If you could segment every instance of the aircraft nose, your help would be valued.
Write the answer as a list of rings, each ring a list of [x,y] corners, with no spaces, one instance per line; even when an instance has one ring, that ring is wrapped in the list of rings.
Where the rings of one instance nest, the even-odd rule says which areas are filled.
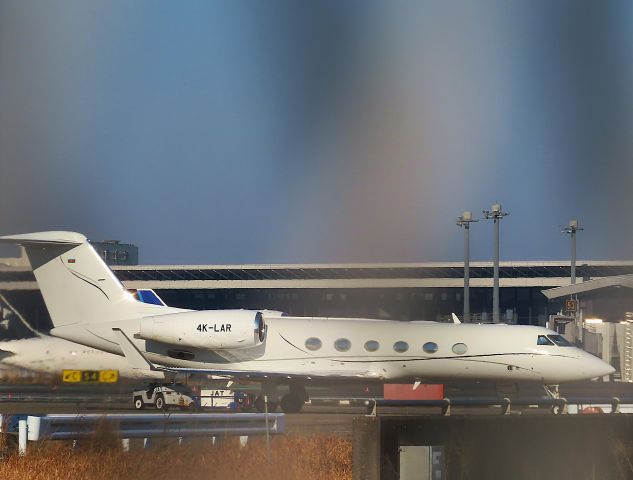
[[[613,374],[616,370],[611,365],[599,358],[591,354],[585,352],[586,357],[585,362],[585,368],[587,375],[593,378],[605,376]]]

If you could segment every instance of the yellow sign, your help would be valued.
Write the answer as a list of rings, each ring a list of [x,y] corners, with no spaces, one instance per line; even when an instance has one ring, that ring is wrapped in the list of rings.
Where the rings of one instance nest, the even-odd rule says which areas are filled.
[[[82,371],[74,370],[63,370],[62,377],[64,382],[72,383],[76,383],[81,382],[82,377],[81,372]]]
[[[81,381],[84,382],[97,382],[99,379],[99,372],[97,371],[82,371],[81,373],[82,377]]]
[[[63,370],[62,377],[63,382],[68,383],[117,383],[119,374],[117,370],[87,371],[78,370]]]
[[[569,299],[565,300],[565,310],[568,312],[576,312],[577,310],[578,305],[576,304],[579,303],[575,300],[574,300]]]
[[[103,371],[99,371],[99,382],[104,383],[116,383],[118,380],[118,371],[116,370],[101,370]]]

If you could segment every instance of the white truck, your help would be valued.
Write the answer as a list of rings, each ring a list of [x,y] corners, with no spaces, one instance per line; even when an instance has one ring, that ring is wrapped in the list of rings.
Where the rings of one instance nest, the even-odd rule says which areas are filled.
[[[195,406],[196,402],[190,388],[182,384],[161,385],[151,384],[147,389],[134,391],[133,394],[134,407],[139,410],[148,406],[152,406],[159,410],[164,410],[171,407],[178,407],[182,409],[190,408]]]

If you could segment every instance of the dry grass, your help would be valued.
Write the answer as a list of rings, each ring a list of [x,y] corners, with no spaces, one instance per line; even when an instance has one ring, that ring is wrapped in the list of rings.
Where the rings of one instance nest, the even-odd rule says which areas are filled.
[[[351,442],[336,436],[280,436],[271,438],[271,460],[268,464],[265,438],[250,438],[247,447],[241,448],[235,438],[229,438],[216,445],[206,442],[198,442],[186,445],[174,445],[125,453],[111,443],[95,440],[85,442],[82,448],[73,449],[65,442],[50,442],[39,447],[30,444],[28,455],[22,458],[13,453],[0,463],[0,477],[4,480],[44,480],[64,480],[87,478],[94,480],[133,479],[137,480],[163,478],[192,480],[201,479],[220,479],[225,480],[251,478],[259,480],[297,479],[334,480],[352,479],[352,451]]]

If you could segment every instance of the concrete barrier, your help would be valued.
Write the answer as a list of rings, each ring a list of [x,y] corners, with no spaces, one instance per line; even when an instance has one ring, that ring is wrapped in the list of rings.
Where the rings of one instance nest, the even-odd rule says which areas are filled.
[[[443,459],[446,469],[437,480],[467,478],[527,480],[537,479],[580,480],[600,478],[633,478],[633,468],[629,460],[633,455],[633,414],[607,414],[603,415],[497,415],[445,416],[362,416],[353,420],[353,480],[394,480],[400,478],[401,458],[403,447],[416,446],[443,447]]]

